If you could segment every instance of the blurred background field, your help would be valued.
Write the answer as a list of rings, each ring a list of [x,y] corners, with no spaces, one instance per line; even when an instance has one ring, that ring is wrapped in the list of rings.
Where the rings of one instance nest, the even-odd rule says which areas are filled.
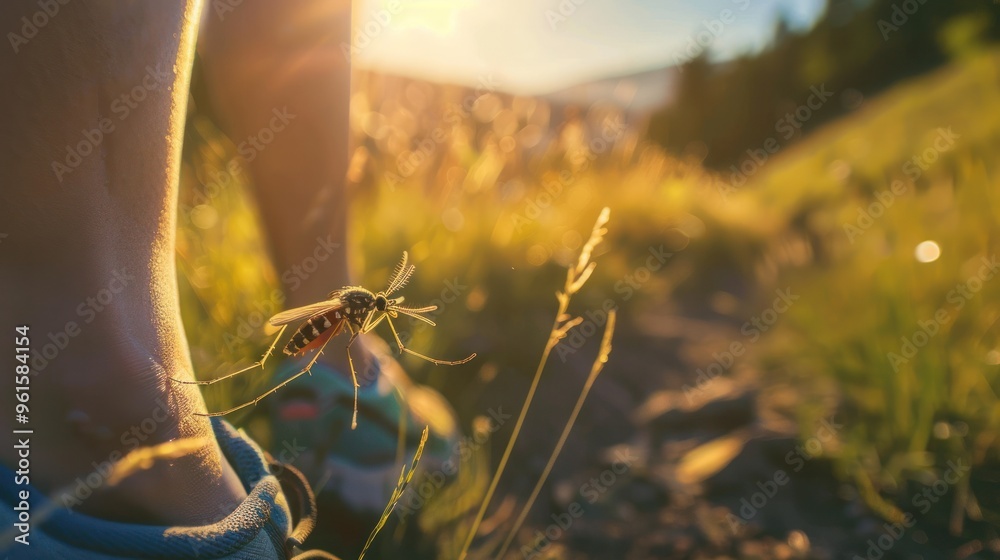
[[[442,302],[434,330],[402,322],[415,347],[436,356],[480,355],[468,366],[446,369],[403,358],[408,373],[446,395],[468,434],[492,406],[518,411],[556,309],[555,294],[603,205],[612,208],[608,236],[596,254],[597,272],[574,302],[573,313],[594,318],[609,298],[620,311],[615,349],[520,540],[523,546],[549,525],[583,481],[608,467],[609,450],[626,448],[642,459],[540,557],[581,558],[852,557],[907,512],[918,520],[887,557],[966,558],[1000,556],[1000,278],[973,279],[998,253],[1000,122],[1000,52],[993,46],[999,14],[987,1],[926,5],[885,42],[875,21],[892,16],[892,2],[870,2],[850,12],[836,1],[809,32],[778,29],[771,49],[722,64],[701,56],[682,67],[675,103],[641,118],[613,101],[573,104],[552,96],[515,95],[485,87],[449,85],[359,68],[353,82],[350,171],[353,266],[363,286],[380,287],[405,249],[419,268],[405,295],[410,302]],[[282,308],[272,297],[282,274],[270,267],[234,145],[220,133],[196,98],[190,115],[180,205],[178,262],[185,322],[198,376],[212,378],[257,358],[270,342],[260,321]],[[488,520],[500,529],[536,479],[581,388],[600,337],[590,336],[554,355]],[[484,445],[457,484],[431,501],[419,523],[429,554],[453,558],[511,429],[505,425]],[[789,468],[785,452],[811,439],[829,417],[842,426],[812,454],[790,494],[734,532],[726,518],[777,468]],[[776,134],[776,123],[824,83],[833,96],[792,137]],[[270,385],[262,374],[205,390],[211,410],[234,404]],[[973,468],[925,512],[913,500],[943,476],[952,460]],[[375,548],[391,558],[402,532],[392,521]],[[778,289],[797,296],[786,312],[768,313]],[[747,349],[731,361],[721,357],[735,342]],[[775,154],[764,148],[768,136],[779,141]],[[253,429],[253,416],[233,419]],[[760,317],[765,328],[745,326]]]

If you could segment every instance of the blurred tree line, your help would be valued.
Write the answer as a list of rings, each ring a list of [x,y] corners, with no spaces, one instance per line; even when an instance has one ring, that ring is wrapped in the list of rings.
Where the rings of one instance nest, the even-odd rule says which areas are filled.
[[[671,151],[703,157],[705,166],[726,170],[753,155],[747,152],[760,149],[770,137],[781,148],[804,133],[857,107],[861,100],[903,78],[929,71],[953,58],[962,57],[1000,39],[1000,25],[997,0],[829,0],[824,13],[814,27],[802,33],[791,32],[783,19],[778,22],[771,46],[760,53],[713,65],[708,59],[711,44],[680,66],[680,83],[675,101],[651,117],[648,130],[649,137]],[[834,94],[830,101],[819,105],[814,97],[810,110],[801,110],[821,85]]]

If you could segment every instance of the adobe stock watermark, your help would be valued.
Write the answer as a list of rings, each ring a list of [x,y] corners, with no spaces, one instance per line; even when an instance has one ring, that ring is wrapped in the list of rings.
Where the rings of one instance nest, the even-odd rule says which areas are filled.
[[[405,520],[425,506],[450,478],[457,474],[460,464],[467,462],[473,455],[489,441],[493,434],[501,428],[513,415],[502,412],[502,405],[495,409],[489,408],[486,429],[476,430],[473,435],[464,437],[454,444],[452,456],[443,463],[441,467],[431,472],[427,472],[418,477],[419,484],[410,484],[398,502],[395,511],[400,522]]]
[[[465,96],[460,103],[449,106],[444,112],[442,120],[444,124],[439,124],[418,141],[413,149],[401,152],[396,159],[396,172],[385,170],[384,177],[391,190],[395,190],[397,186],[404,182],[410,177],[434,155],[440,145],[446,142],[450,136],[445,126],[454,127],[465,121],[472,113],[478,101],[482,96],[497,91],[497,85],[491,74],[486,76],[480,76],[477,80],[478,84],[471,93]]]
[[[927,0],[905,0],[900,3],[894,3],[892,6],[892,12],[889,20],[883,19],[879,19],[876,24],[886,43],[889,39],[890,33],[898,31],[900,27],[906,24],[909,20],[910,16],[914,15]]]
[[[248,163],[252,162],[266,146],[273,142],[276,134],[284,130],[297,116],[289,112],[287,106],[280,108],[274,107],[271,112],[272,116],[267,125],[261,128],[254,134],[250,135],[243,141],[237,145],[237,151],[244,159]]]
[[[523,210],[519,213],[515,212],[512,216],[516,232],[520,233],[525,227],[539,218],[544,210],[552,206],[555,200],[563,194],[567,188],[573,185],[578,177],[586,171],[598,157],[612,149],[618,140],[624,136],[627,127],[619,117],[613,120],[605,120],[600,136],[592,138],[582,151],[572,154],[570,160],[576,170],[563,169],[556,178],[547,177],[542,179],[542,191],[525,201]]]
[[[231,351],[250,338],[261,328],[270,317],[282,310],[286,297],[285,293],[279,286],[272,290],[269,298],[264,303],[256,302],[248,315],[237,322],[236,334],[225,333],[223,337],[226,347]],[[328,259],[341,247],[340,243],[332,241],[331,235],[316,238],[316,244],[311,254],[281,273],[278,277],[290,293],[299,289],[304,281],[319,269],[322,263]]]
[[[580,7],[587,3],[588,0],[560,0],[554,8],[546,9],[544,15],[551,30],[556,31],[558,26],[564,23],[575,14]]]
[[[97,122],[95,127],[81,130],[82,139],[75,144],[65,146],[65,155],[62,161],[55,160],[51,161],[51,168],[58,181],[62,183],[65,175],[73,172],[89,156],[96,151],[106,138],[116,130],[116,122],[109,117],[101,117]],[[173,77],[173,68],[162,69],[160,64],[155,67],[146,65],[146,71],[139,84],[117,97],[110,103],[109,111],[117,117],[117,121],[123,121],[148,98],[151,93],[155,92]]]
[[[245,0],[212,0],[212,7],[220,21],[224,21],[225,17],[231,12],[235,11],[235,9],[243,4]]]
[[[552,543],[562,538],[575,522],[585,514],[583,502],[594,504],[612,487],[626,476],[637,458],[632,456],[629,449],[624,452],[618,450],[615,454],[615,459],[610,466],[583,484],[577,492],[582,500],[576,500],[572,502],[560,513],[550,515],[553,522],[542,530],[536,530],[533,540],[528,544],[523,545],[520,550],[522,557],[527,560],[535,558],[542,554],[550,547]]]
[[[287,286],[289,291],[294,291],[298,290],[303,282],[319,269],[322,263],[335,253],[342,245],[338,242],[334,242],[329,234],[325,237],[316,237],[316,244],[311,254],[302,259],[301,261],[283,272],[280,276],[281,281]]]
[[[23,16],[20,21],[22,25],[19,29],[20,33],[12,31],[7,33],[7,37],[15,54],[18,54],[21,48],[38,35],[39,32],[49,24],[51,20],[57,16],[63,6],[67,5],[70,0],[39,0],[36,4],[39,9],[29,16]]]
[[[105,484],[112,473],[116,463],[126,456],[129,452],[133,451],[144,445],[162,424],[172,419],[168,405],[160,397],[155,400],[157,406],[151,411],[150,415],[131,427],[120,435],[119,441],[123,450],[112,450],[107,459],[99,463],[95,461],[91,463],[94,470],[88,474],[75,479],[75,484],[72,490],[67,490],[60,495],[58,501],[67,509],[79,506]]]
[[[737,13],[727,8],[720,11],[716,18],[702,21],[703,29],[688,37],[683,51],[674,52],[673,61],[677,69],[682,71],[685,64],[700,56],[724,33],[726,26],[735,22]],[[750,4],[750,0],[731,0],[740,13],[745,11]]]
[[[77,477],[75,489],[62,493],[60,500],[67,509],[79,506],[105,484],[113,471],[116,463],[137,447],[131,447],[125,454],[113,450],[108,460],[100,463],[93,462],[94,471],[84,477]],[[269,466],[268,473],[253,473],[242,482],[253,489],[266,476],[280,477],[288,465],[292,464],[309,448],[298,445],[297,438],[290,440],[284,440],[273,454],[274,461]],[[213,514],[208,518],[219,520],[224,519],[236,510],[217,501],[210,505]],[[212,540],[188,539],[184,541],[191,545],[193,557],[198,558],[202,549],[207,548],[211,550],[215,545]],[[165,405],[160,401],[156,401],[162,405],[153,413],[158,423],[165,421],[155,413],[163,410],[165,415]],[[141,432],[147,436],[152,434],[155,428],[143,428]],[[138,429],[133,426],[129,433]],[[146,424],[147,420],[143,420],[142,425]]]
[[[273,451],[272,456],[275,460],[269,464],[268,472],[262,473],[252,473],[243,483],[253,489],[264,477],[275,476],[279,481],[287,466],[292,465],[309,448],[298,445],[297,438],[289,440],[284,440],[278,445],[273,448],[278,451]],[[199,559],[201,551],[206,549],[214,554],[217,543],[211,539],[184,539],[190,545],[194,557]],[[213,502],[214,515],[208,518],[221,520],[232,514],[236,510],[219,502]],[[318,493],[319,489],[314,490]]]
[[[93,322],[99,314],[109,307],[117,296],[134,280],[134,276],[125,269],[112,271],[112,277],[106,286],[84,300],[75,309],[77,316],[83,321],[68,320],[61,331],[47,333],[48,342],[41,346],[40,352],[33,344],[32,351],[31,366],[34,374],[41,372],[58,356],[60,352],[66,349],[72,340],[82,332],[82,327]]]
[[[911,504],[922,515],[927,514],[934,504],[944,498],[952,487],[968,475],[971,470],[971,466],[962,464],[962,460],[954,461],[949,460],[946,464],[948,468],[934,483],[924,488],[922,492],[912,497]],[[851,560],[879,560],[900,541],[906,532],[916,524],[917,520],[912,512],[905,512],[901,521],[883,523],[884,533],[875,539],[868,539],[865,556],[855,553]]]
[[[445,308],[456,302],[469,288],[467,285],[461,284],[458,277],[455,277],[451,280],[445,280],[444,285],[438,297],[425,303],[421,303],[421,307],[425,305],[430,306],[430,305],[437,306],[435,310],[422,314],[433,320],[444,313]],[[409,346],[410,341],[418,334],[431,327],[431,325],[411,317],[407,324],[408,328],[404,330],[400,329],[398,334],[404,345]]]
[[[195,187],[193,190],[192,201],[191,205],[181,204],[181,211],[186,216],[190,216],[196,207],[209,204],[213,200],[224,192],[229,187],[234,184],[242,169],[237,158],[231,158],[222,169],[213,170],[209,179],[202,188]]]
[[[251,135],[237,145],[237,151],[246,163],[250,163],[264,151],[274,140],[279,132],[284,131],[295,117],[286,106],[280,109],[276,107],[271,110],[271,117],[266,126],[261,127],[256,134]],[[222,193],[230,186],[234,184],[242,169],[241,164],[236,158],[231,158],[222,169],[214,170],[209,181],[205,183],[204,188],[196,188],[192,197],[192,205],[182,205],[181,210],[188,217],[197,206],[208,204]]]
[[[779,492],[790,480],[790,473],[797,473],[803,469],[807,462],[821,455],[824,449],[837,441],[838,433],[844,428],[831,417],[820,421],[820,426],[814,436],[799,444],[785,455],[785,464],[790,468],[790,472],[783,469],[777,469],[771,477],[756,482],[757,491],[753,492],[750,496],[741,498],[740,507],[736,513],[727,514],[726,519],[729,524],[731,532],[735,535],[753,519]]]
[[[399,0],[389,0],[385,7],[371,12],[364,23],[357,25],[350,44],[342,42],[340,47],[346,61],[350,63],[353,57],[357,56],[385,31],[395,15],[402,11],[403,3]]]
[[[982,290],[984,283],[995,277],[1000,265],[995,254],[988,259],[982,256],[981,264],[976,274],[957,284],[946,295],[946,301],[952,306],[939,308],[931,318],[917,321],[917,328],[910,335],[901,337],[901,344],[897,352],[887,352],[887,358],[894,372],[898,372],[900,368],[908,363],[923,348],[950,323],[964,306]]]
[[[866,207],[857,206],[857,216],[854,223],[844,223],[843,228],[850,242],[854,244],[857,239],[874,225],[876,219],[881,217],[895,202],[897,197],[904,196],[909,190],[908,185],[901,180],[895,179],[891,184],[889,189],[884,189],[875,193],[875,200]],[[936,136],[930,145],[919,154],[913,156],[902,165],[902,171],[910,181],[914,182],[938,160],[941,154],[953,150],[956,141],[960,136],[948,128],[938,127]]]
[[[750,148],[746,150],[747,157],[740,162],[738,166],[734,164],[730,166],[729,183],[719,182],[717,187],[723,198],[728,200],[729,195],[737,192],[738,187],[742,186],[765,165],[772,155],[776,154],[782,147],[781,140],[789,141],[814,114],[824,107],[835,92],[827,90],[825,83],[818,86],[810,86],[810,94],[804,103],[775,122],[774,130],[782,136],[780,140],[773,136],[766,139],[759,148]]]
[[[617,309],[620,302],[629,301],[641,287],[651,279],[654,273],[659,271],[675,253],[665,251],[664,246],[649,247],[644,263],[615,283],[614,290],[620,297],[607,297],[599,308],[586,311],[582,316],[583,321],[571,330],[567,335],[555,348],[560,359],[564,364],[570,356],[574,354],[583,347],[587,340],[594,336],[606,324],[609,311]]]
[[[739,340],[732,341],[727,348],[721,352],[712,352],[713,362],[706,367],[697,369],[694,385],[683,384],[682,389],[689,402],[693,404],[696,398],[703,397],[709,383],[732,368],[737,358],[743,355],[749,346],[754,344],[767,332],[774,326],[780,316],[788,311],[791,307],[801,296],[791,293],[791,287],[775,290],[776,296],[771,305],[758,315],[753,316],[742,325],[740,332],[747,340],[746,344]]]
[[[297,438],[283,440],[280,444],[273,447],[271,451],[271,457],[276,460],[271,463],[268,472],[260,475],[248,477],[244,484],[255,486],[263,477],[270,476],[281,477],[287,466],[293,465],[298,458],[304,453],[308,451],[308,447],[298,445]]]

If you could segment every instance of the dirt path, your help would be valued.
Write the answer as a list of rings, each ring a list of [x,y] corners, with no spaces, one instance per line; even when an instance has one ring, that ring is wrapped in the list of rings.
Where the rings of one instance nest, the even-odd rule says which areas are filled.
[[[985,540],[959,540],[949,536],[940,520],[928,516],[911,528],[887,525],[865,507],[855,488],[836,479],[833,464],[818,455],[839,445],[836,396],[807,397],[788,386],[763,383],[758,372],[720,353],[741,336],[733,326],[700,318],[672,318],[662,321],[651,315],[619,326],[613,357],[591,394],[543,494],[536,504],[520,544],[535,534],[537,549],[558,558],[615,559],[686,558],[850,558],[893,559],[1000,558],[1000,553],[983,551]],[[589,344],[541,382],[535,408],[527,419],[531,427],[516,445],[506,483],[507,491],[524,497],[536,480],[573,403],[566,395],[575,393],[597,348]],[[795,412],[802,398],[817,398],[830,415],[817,421],[811,436],[800,438]],[[522,395],[527,386],[496,387],[480,406]],[[499,454],[509,434],[501,432],[494,442],[494,456]],[[713,372],[724,372],[698,385],[698,370]],[[530,547],[508,557],[525,558]]]

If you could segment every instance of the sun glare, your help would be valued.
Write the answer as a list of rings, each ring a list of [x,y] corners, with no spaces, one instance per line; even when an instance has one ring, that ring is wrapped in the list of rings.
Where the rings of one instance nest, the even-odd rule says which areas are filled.
[[[398,3],[399,8],[387,27],[403,30],[413,28],[426,30],[441,36],[445,36],[453,33],[460,12],[473,4],[473,0],[384,0],[374,3],[376,9]]]
[[[914,253],[915,257],[919,262],[926,263],[934,262],[940,257],[941,251],[939,246],[936,242],[928,240],[920,243],[917,246]]]

